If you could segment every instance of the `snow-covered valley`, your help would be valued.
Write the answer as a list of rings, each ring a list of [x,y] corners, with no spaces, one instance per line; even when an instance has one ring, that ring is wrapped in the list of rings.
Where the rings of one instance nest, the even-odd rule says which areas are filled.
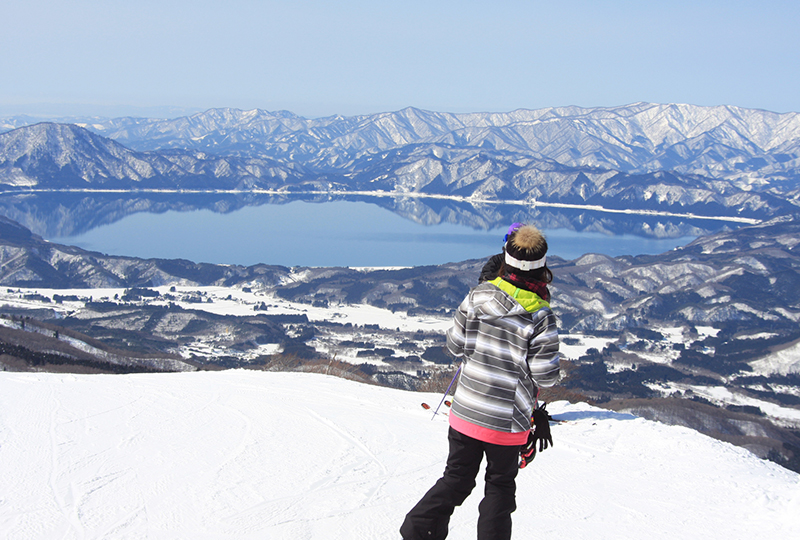
[[[277,297],[273,291],[238,287],[202,286],[163,286],[153,288],[160,296],[139,299],[131,304],[142,306],[164,306],[172,304],[186,310],[201,311],[224,317],[247,317],[259,312],[274,315],[303,316],[310,324],[334,321],[345,327],[334,331],[321,331],[311,342],[315,350],[324,356],[355,365],[370,362],[386,368],[399,368],[414,376],[425,363],[410,363],[405,366],[386,362],[376,355],[359,355],[354,343],[368,342],[379,348],[401,349],[404,334],[419,336],[416,345],[421,349],[435,345],[424,337],[433,334],[442,336],[452,323],[451,315],[421,314],[415,315],[365,304],[344,304],[320,306],[290,301]],[[126,289],[17,289],[0,290],[0,305],[6,309],[23,310],[51,309],[60,317],[82,318],[88,301],[118,301],[126,294]],[[722,386],[709,385],[665,383],[652,383],[652,389],[666,396],[689,392],[722,406],[728,405],[757,407],[774,421],[792,428],[800,427],[800,410],[733,392]],[[282,353],[279,343],[267,343],[243,350],[235,350],[230,347],[234,332],[203,335],[190,342],[176,347],[175,352],[187,359],[195,356],[209,358],[235,356],[244,364],[261,356]],[[688,347],[717,332],[711,327],[697,327],[698,335],[692,338],[686,336],[680,327],[655,327],[664,339],[650,345],[654,352],[639,353],[639,357],[655,364],[670,365],[678,356],[675,346]],[[583,357],[589,349],[601,350],[614,341],[608,337],[562,333],[560,349],[564,360],[575,361]],[[800,351],[795,345],[753,363],[763,374],[800,373]],[[631,369],[631,365],[609,363],[609,372]],[[19,327],[19,323],[0,318],[0,325]],[[786,388],[785,393],[800,396],[800,388]],[[186,325],[186,320],[172,320],[175,325]]]

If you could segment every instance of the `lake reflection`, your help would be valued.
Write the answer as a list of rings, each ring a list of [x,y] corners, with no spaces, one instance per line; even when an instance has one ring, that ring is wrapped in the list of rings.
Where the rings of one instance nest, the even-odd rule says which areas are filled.
[[[631,234],[611,235],[542,226],[532,214],[525,220],[518,207],[501,226],[482,229],[451,223],[423,225],[368,202],[342,200],[320,203],[297,201],[286,203],[244,207],[228,213],[215,213],[210,210],[168,211],[161,213],[136,213],[77,235],[47,238],[54,241],[108,254],[150,258],[180,258],[198,262],[246,265],[261,263],[291,266],[422,266],[480,258],[499,252],[508,224],[523,220],[541,225],[548,239],[550,254],[570,260],[589,252],[612,255],[657,254],[688,243],[693,237],[661,239],[643,238]]]

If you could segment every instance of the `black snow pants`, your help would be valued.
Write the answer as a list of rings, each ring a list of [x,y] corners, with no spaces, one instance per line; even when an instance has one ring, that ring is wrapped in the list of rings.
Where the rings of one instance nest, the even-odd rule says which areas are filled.
[[[449,520],[456,506],[461,505],[474,488],[484,453],[487,459],[484,497],[479,506],[478,540],[508,540],[511,536],[511,513],[516,509],[515,496],[516,485],[515,480],[518,470],[519,446],[502,446],[483,442],[464,435],[450,428],[448,436],[449,444],[449,454],[444,474],[407,515],[400,529],[403,540],[443,540],[447,537]]]

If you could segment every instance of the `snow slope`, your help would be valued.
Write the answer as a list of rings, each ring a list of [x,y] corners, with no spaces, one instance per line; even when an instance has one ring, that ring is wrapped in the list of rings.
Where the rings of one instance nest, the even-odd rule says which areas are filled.
[[[369,386],[322,375],[239,371],[128,375],[74,375],[35,373],[0,373],[0,539],[289,539],[400,539],[397,530],[405,514],[442,473],[447,450],[447,419],[420,408],[421,401],[437,404],[441,396]],[[556,402],[547,406],[556,417],[570,421],[553,427],[554,447],[544,452],[518,476],[518,509],[514,516],[515,538],[622,539],[759,539],[800,538],[800,476],[740,449],[680,427],[667,426],[579,404]],[[452,517],[450,539],[474,539],[481,480],[475,492]]]

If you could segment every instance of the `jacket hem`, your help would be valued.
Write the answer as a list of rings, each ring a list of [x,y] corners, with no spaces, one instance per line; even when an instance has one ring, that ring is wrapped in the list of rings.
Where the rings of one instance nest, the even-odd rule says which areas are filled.
[[[451,413],[449,416],[449,423],[452,428],[462,434],[475,439],[488,443],[503,446],[519,446],[527,443],[529,431],[514,433],[503,432],[488,428],[478,426],[458,417]]]

